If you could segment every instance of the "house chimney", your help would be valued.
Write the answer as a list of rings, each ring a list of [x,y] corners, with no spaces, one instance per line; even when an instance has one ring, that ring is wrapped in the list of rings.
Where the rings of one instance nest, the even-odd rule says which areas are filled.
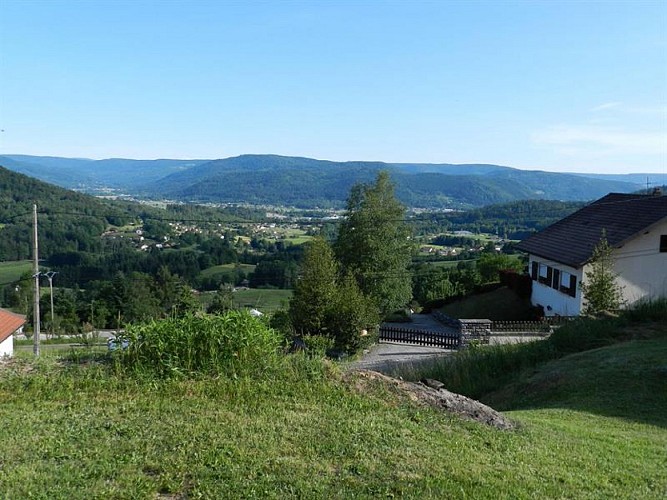
[[[663,195],[662,188],[663,187],[654,187],[652,194],[654,196],[661,196]]]

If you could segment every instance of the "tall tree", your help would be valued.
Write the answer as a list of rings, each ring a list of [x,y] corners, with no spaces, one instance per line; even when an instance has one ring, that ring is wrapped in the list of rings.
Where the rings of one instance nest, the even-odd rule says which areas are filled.
[[[393,185],[387,172],[383,171],[378,174],[374,184],[358,184],[353,187],[348,200],[346,218],[341,225],[335,247],[335,252],[344,270],[352,274],[356,279],[362,292],[373,299],[384,316],[406,305],[411,299],[411,277],[408,269],[413,253],[413,244],[411,240],[411,232],[405,220],[406,209],[395,197]]]

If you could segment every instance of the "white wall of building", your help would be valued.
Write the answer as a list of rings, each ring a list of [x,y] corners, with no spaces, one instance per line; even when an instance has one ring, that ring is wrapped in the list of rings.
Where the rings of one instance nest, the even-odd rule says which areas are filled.
[[[0,357],[7,356],[13,356],[13,335],[11,335],[6,339],[0,343]]]
[[[531,301],[533,305],[540,305],[544,308],[545,316],[551,316],[557,315],[566,316],[576,316],[580,314],[581,308],[581,290],[579,285],[582,278],[582,269],[576,269],[563,264],[530,255],[529,270],[532,268],[532,262],[537,261],[561,272],[576,276],[577,283],[575,296],[573,297],[538,281],[532,281],[532,290]]]
[[[660,235],[667,235],[667,220],[648,230],[622,247],[614,250],[613,255],[615,262],[614,270],[618,275],[618,283],[622,288],[623,297],[627,305],[631,305],[639,300],[646,298],[650,299],[667,296],[667,252],[660,252]]]

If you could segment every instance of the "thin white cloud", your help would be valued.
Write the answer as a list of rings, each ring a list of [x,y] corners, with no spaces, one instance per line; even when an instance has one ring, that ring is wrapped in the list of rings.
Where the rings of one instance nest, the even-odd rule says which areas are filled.
[[[609,102],[596,106],[589,111],[596,112],[602,111],[606,110],[620,107],[624,103],[620,102]]]
[[[595,106],[588,111],[595,113],[611,110],[627,114],[644,115],[663,115],[667,114],[667,106],[638,106],[628,105],[619,101],[615,101],[611,102],[608,102]]]
[[[553,147],[562,154],[572,155],[581,154],[592,154],[596,156],[618,155],[623,154],[646,155],[667,155],[667,132],[640,132],[628,131],[620,128],[591,125],[558,125],[532,134],[531,138],[536,144]]]

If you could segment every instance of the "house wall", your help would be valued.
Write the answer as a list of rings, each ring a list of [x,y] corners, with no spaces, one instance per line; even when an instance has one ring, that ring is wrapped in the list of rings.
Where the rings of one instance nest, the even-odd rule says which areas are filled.
[[[552,316],[556,315],[567,316],[575,316],[580,314],[581,308],[581,290],[579,285],[583,275],[583,270],[573,268],[557,262],[531,255],[529,261],[529,272],[532,270],[533,262],[537,262],[558,270],[560,274],[567,273],[576,277],[576,289],[574,297],[555,289],[551,286],[534,280],[532,283],[532,290],[531,301],[533,305],[539,305],[543,307],[546,316]]]
[[[667,252],[660,252],[660,240],[662,235],[667,235],[667,219],[661,223],[650,228],[641,235],[611,252],[614,259],[614,272],[618,275],[617,282],[621,288],[625,306],[630,306],[640,300],[667,296]],[[548,285],[534,280],[531,299],[532,305],[543,305],[546,315],[560,315],[567,316],[580,314],[582,307],[581,283],[590,269],[590,265],[575,269],[560,263],[531,255],[529,261],[529,273],[534,261],[559,270],[576,276],[577,284],[575,296],[572,297]]]
[[[652,227],[643,234],[629,242],[621,248],[615,249],[612,254],[615,260],[614,270],[619,275],[617,281],[622,288],[623,297],[627,305],[631,305],[641,299],[648,298],[667,297],[667,252],[660,252],[660,235],[667,235],[667,218],[662,223]]]
[[[11,335],[6,339],[0,343],[0,357],[7,356],[13,356],[13,335]]]

